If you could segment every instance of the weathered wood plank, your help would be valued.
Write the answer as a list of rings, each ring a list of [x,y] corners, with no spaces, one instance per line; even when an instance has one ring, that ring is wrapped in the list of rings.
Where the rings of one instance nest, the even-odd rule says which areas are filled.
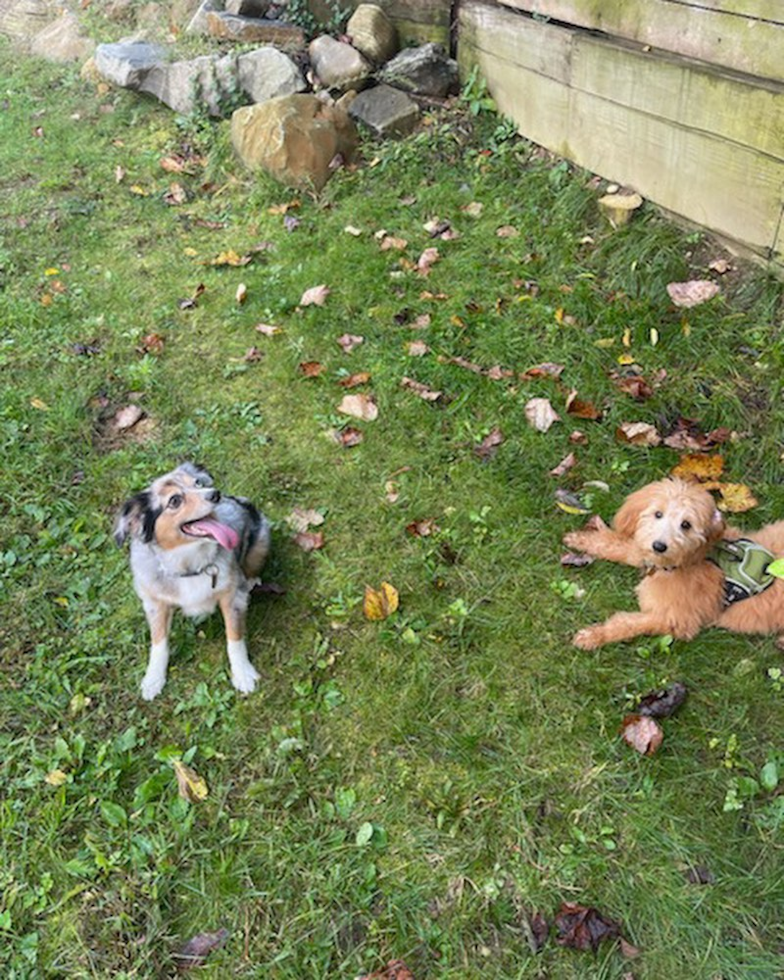
[[[780,129],[781,93],[753,92],[753,87],[703,66],[675,65],[669,57],[663,61],[661,78],[657,79],[657,57],[603,39],[551,24],[540,24],[500,8],[470,0],[461,8],[458,57],[464,72],[476,63],[501,111],[516,122],[522,134],[600,175],[630,185],[661,206],[764,255],[772,248],[784,262],[784,243],[776,241],[784,186],[784,132]],[[710,114],[698,112],[692,100],[704,98],[732,101],[742,91],[757,117],[765,150],[704,129]],[[541,44],[554,58],[544,71],[542,59],[531,54],[538,30]],[[732,113],[714,121],[716,130],[731,123]],[[739,120],[735,132],[748,134]],[[565,78],[563,64],[570,66]]]
[[[676,0],[499,0],[503,5],[529,13],[548,17],[562,23],[601,31],[611,35],[757,76],[784,81],[784,4],[779,0],[759,0],[757,5],[748,0],[736,6],[764,11],[756,16],[735,13],[725,8],[736,5],[727,0],[696,0],[686,3]]]

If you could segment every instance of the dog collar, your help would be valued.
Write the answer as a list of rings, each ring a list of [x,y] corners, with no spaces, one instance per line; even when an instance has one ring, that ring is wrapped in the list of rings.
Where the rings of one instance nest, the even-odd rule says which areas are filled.
[[[211,577],[211,584],[213,589],[216,588],[219,571],[218,567],[215,563],[210,563],[197,570],[179,573],[178,572],[178,577],[193,577],[208,573]]]
[[[774,559],[774,555],[758,543],[746,538],[733,540],[723,540],[714,545],[707,557],[724,573],[724,604],[728,605],[762,593],[774,582],[774,575],[768,571],[768,567]]]

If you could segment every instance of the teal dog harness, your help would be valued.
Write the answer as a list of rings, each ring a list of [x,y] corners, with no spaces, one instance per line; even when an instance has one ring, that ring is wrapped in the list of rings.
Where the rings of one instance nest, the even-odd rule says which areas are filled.
[[[725,575],[725,590],[724,601],[726,606],[738,601],[760,594],[772,584],[776,576],[768,571],[768,567],[774,560],[774,555],[759,544],[749,539],[742,538],[735,540],[722,540],[715,545],[707,557],[718,566]]]

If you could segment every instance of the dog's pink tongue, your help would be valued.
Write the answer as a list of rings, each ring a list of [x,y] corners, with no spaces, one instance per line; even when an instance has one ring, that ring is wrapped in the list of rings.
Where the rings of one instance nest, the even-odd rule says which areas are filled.
[[[193,535],[211,537],[227,550],[233,550],[239,543],[239,536],[234,529],[211,518],[204,518],[187,524],[187,533]]]

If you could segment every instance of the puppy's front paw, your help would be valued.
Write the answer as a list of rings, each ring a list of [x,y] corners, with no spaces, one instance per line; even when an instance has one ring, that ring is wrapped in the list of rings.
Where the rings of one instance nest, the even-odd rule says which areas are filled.
[[[586,550],[588,542],[588,533],[581,531],[573,531],[565,534],[562,539],[565,546],[574,550],[581,551]]]
[[[603,642],[601,627],[597,626],[591,626],[580,630],[574,636],[572,641],[574,645],[583,650],[592,650],[601,646]]]
[[[141,684],[141,694],[143,699],[147,701],[151,701],[162,691],[166,681],[166,674],[157,672],[147,672],[144,677]]]
[[[244,694],[249,694],[253,692],[260,677],[260,675],[249,661],[240,665],[232,665],[231,675],[232,683],[235,689]]]

